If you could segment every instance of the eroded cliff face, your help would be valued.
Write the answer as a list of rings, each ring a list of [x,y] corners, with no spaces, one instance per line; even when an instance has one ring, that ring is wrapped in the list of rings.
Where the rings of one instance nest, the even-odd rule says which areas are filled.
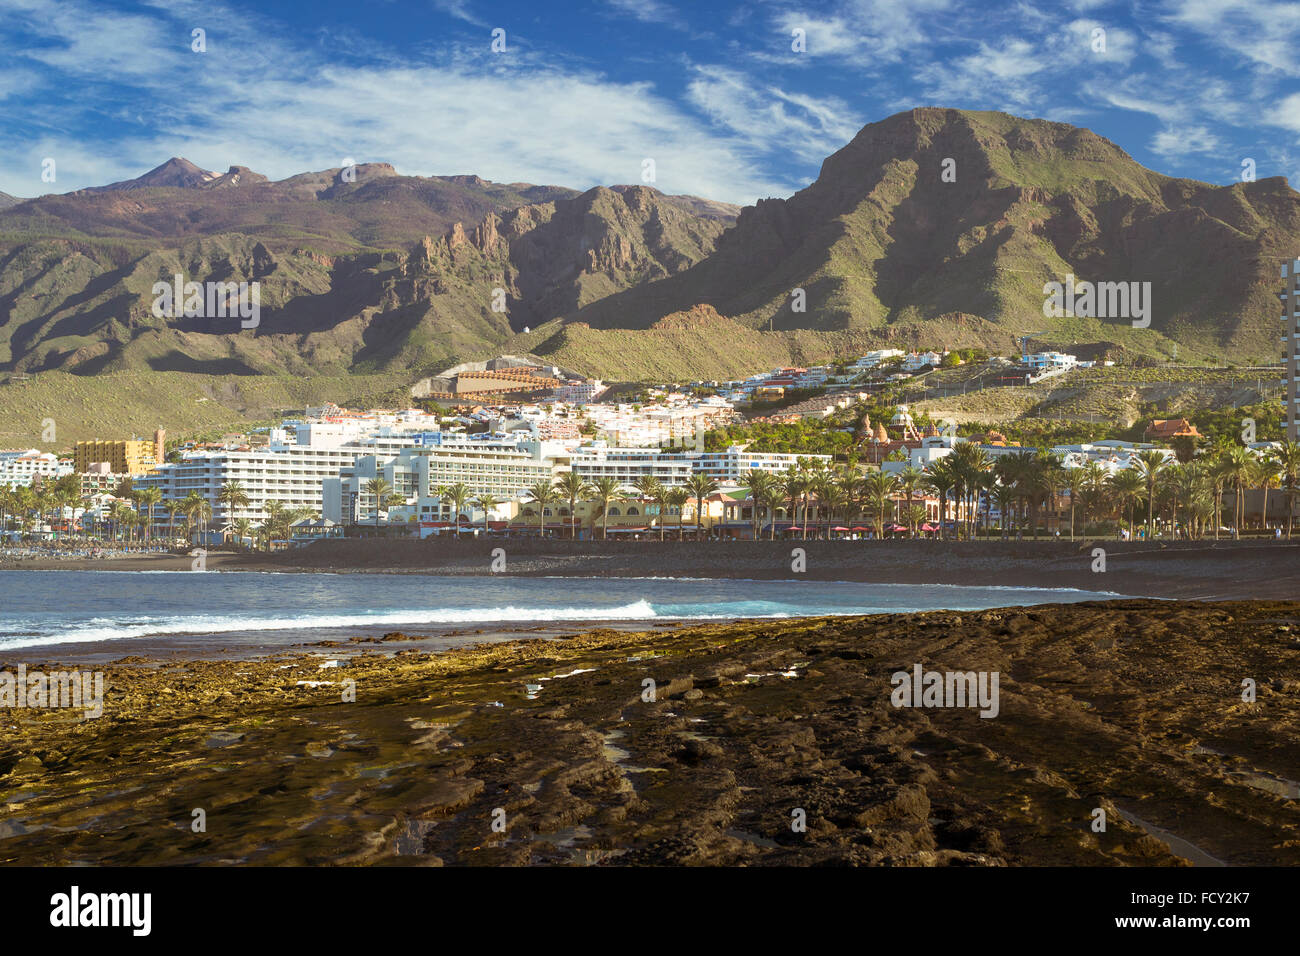
[[[471,222],[457,220],[402,247],[384,251],[327,252],[307,244],[286,247],[245,234],[224,234],[191,240],[141,256],[98,243],[54,240],[20,247],[0,277],[0,307],[9,309],[0,333],[7,332],[11,367],[28,371],[56,368],[85,372],[137,367],[202,371],[291,372],[416,369],[491,350],[521,328],[565,315],[600,296],[685,269],[711,253],[728,220],[716,214],[698,216],[677,200],[643,187],[621,187],[493,212]],[[234,323],[208,319],[161,318],[152,314],[151,285],[180,273],[189,281],[259,282],[263,318],[257,330],[242,333]],[[110,205],[113,215],[127,215],[126,204],[141,207],[157,191],[131,189],[102,194],[94,201]],[[33,292],[54,287],[93,287],[94,294],[62,299]],[[396,188],[391,176],[365,166],[365,183]],[[481,187],[476,177],[452,177],[460,188]]]

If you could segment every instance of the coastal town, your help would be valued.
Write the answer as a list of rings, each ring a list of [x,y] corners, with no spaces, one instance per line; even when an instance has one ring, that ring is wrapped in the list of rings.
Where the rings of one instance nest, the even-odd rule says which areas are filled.
[[[203,440],[111,437],[76,442],[68,455],[34,449],[0,450],[0,531],[9,549],[225,548],[278,550],[332,537],[527,536],[648,539],[1073,537],[1182,538],[1258,535],[1290,537],[1300,486],[1300,446],[1283,436],[1213,441],[1186,418],[1150,419],[1136,441],[1105,437],[1038,446],[917,413],[898,400],[903,388],[934,370],[979,362],[999,383],[1028,384],[1098,364],[1057,350],[993,358],[972,352],[879,350],[822,367],[769,369],[739,381],[616,385],[512,356],[460,366],[412,388],[413,408],[354,410],[327,403],[262,428]],[[766,434],[745,431],[801,424],[834,451],[772,450]]]

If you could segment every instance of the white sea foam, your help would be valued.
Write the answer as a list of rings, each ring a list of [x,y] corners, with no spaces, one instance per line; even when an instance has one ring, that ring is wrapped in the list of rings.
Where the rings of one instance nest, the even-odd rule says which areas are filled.
[[[5,650],[52,644],[81,643],[158,635],[203,634],[325,628],[463,624],[502,622],[506,623],[564,621],[634,620],[656,618],[655,609],[645,599],[615,607],[578,607],[544,608],[514,607],[463,609],[450,608],[398,610],[374,613],[308,614],[286,617],[262,617],[231,615],[202,615],[149,618],[136,616],[130,623],[104,618],[93,618],[80,625],[41,635],[26,634],[12,639],[0,638],[0,648]]]

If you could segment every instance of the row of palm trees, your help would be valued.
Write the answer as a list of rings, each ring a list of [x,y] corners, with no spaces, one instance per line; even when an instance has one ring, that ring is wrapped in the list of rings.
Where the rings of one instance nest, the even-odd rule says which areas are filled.
[[[1062,456],[1042,450],[1027,449],[992,459],[986,451],[971,443],[956,444],[951,453],[920,470],[909,465],[893,473],[877,470],[860,471],[851,464],[837,468],[805,460],[778,475],[755,471],[746,475],[755,537],[765,510],[775,537],[777,507],[787,505],[787,513],[806,536],[811,510],[820,522],[871,514],[883,530],[889,513],[913,535],[926,518],[925,508],[912,504],[917,494],[932,494],[939,499],[939,535],[943,536],[951,513],[953,534],[965,538],[990,529],[993,505],[998,506],[1001,536],[1040,532],[1039,512],[1063,498],[1068,500],[1070,537],[1091,520],[1117,518],[1120,527],[1137,528],[1140,509],[1145,511],[1145,534],[1150,539],[1160,521],[1183,530],[1188,537],[1219,536],[1225,497],[1231,499],[1233,536],[1238,536],[1246,521],[1245,491],[1262,490],[1261,527],[1265,527],[1270,490],[1282,489],[1291,512],[1300,496],[1300,444],[1287,441],[1275,453],[1258,454],[1243,446],[1223,445],[1188,463],[1175,462],[1164,452],[1150,448],[1135,454],[1131,467],[1111,473],[1094,461],[1081,468],[1066,468]],[[1293,523],[1288,517],[1286,532],[1289,539]]]
[[[577,503],[593,502],[597,504],[596,513],[602,518],[602,537],[608,537],[608,519],[612,504],[631,499],[648,501],[658,506],[660,513],[676,513],[678,517],[678,533],[682,532],[682,508],[693,499],[696,503],[696,531],[702,532],[705,500],[720,489],[716,479],[703,474],[692,474],[682,486],[668,486],[652,476],[639,477],[629,486],[608,475],[589,480],[574,472],[566,472],[551,481],[538,481],[525,490],[525,501],[536,509],[540,530],[544,531],[546,510],[553,504],[567,501],[570,538],[577,537]],[[660,539],[666,535],[665,522],[659,521]]]
[[[633,498],[651,501],[678,514],[680,523],[681,509],[693,498],[696,502],[697,531],[702,529],[703,501],[719,489],[716,480],[702,475],[693,475],[684,486],[669,487],[652,477],[638,478],[629,488],[610,476],[589,480],[573,472],[567,472],[549,481],[537,481],[524,492],[524,501],[536,510],[540,530],[544,531],[546,512],[553,505],[568,501],[569,537],[577,536],[577,506],[579,502],[597,502],[602,522],[602,536],[607,537],[609,510],[614,503]],[[456,531],[459,535],[463,515],[469,505],[483,512],[483,526],[486,533],[491,511],[507,501],[489,493],[475,494],[464,482],[436,487],[432,494],[450,506]],[[375,502],[374,521],[377,527],[381,509],[406,504],[406,499],[395,491],[386,479],[377,478],[367,481],[366,492]],[[661,522],[661,538],[666,530]]]
[[[37,487],[0,485],[0,529],[16,528],[25,532],[41,526],[55,527],[65,509],[82,510],[80,537],[85,538],[106,536],[113,541],[149,544],[159,523],[153,519],[159,505],[167,514],[167,539],[175,538],[179,517],[183,522],[185,536],[190,537],[196,531],[204,537],[212,517],[212,505],[195,490],[183,498],[162,501],[162,490],[154,486],[131,488],[109,503],[97,527],[92,527],[87,514],[95,505],[94,498],[81,495],[81,475],[72,474],[45,481]],[[229,519],[223,527],[223,534],[232,534],[239,540],[261,543],[289,537],[293,524],[312,514],[308,508],[287,508],[277,500],[266,505],[267,518],[257,527],[249,518]],[[239,481],[231,481],[221,486],[216,497],[229,515],[250,504],[250,498]],[[65,537],[77,539],[75,528],[70,527]]]
[[[1068,506],[1069,536],[1093,522],[1114,521],[1116,530],[1136,534],[1140,524],[1150,539],[1160,526],[1180,529],[1188,538],[1218,537],[1226,518],[1235,538],[1246,523],[1245,492],[1259,488],[1263,498],[1260,527],[1265,527],[1271,490],[1281,489],[1291,513],[1300,494],[1300,444],[1286,441],[1273,453],[1259,454],[1243,446],[1224,444],[1185,464],[1154,448],[1136,452],[1130,467],[1110,473],[1096,461],[1079,468],[1067,468],[1060,454],[1029,448],[994,458],[975,444],[963,443],[922,470],[909,465],[895,472],[803,459],[781,474],[754,470],[745,475],[753,537],[776,536],[778,513],[781,509],[805,538],[813,527],[870,516],[882,534],[890,517],[913,537],[928,519],[922,496],[935,495],[939,504],[938,534],[967,538],[992,532],[994,505],[1001,516],[998,527],[1002,537],[1040,534],[1043,511]],[[694,474],[684,486],[668,487],[653,478],[640,478],[627,487],[611,477],[589,481],[571,472],[551,482],[538,482],[525,491],[525,501],[535,505],[541,529],[548,506],[567,500],[571,537],[576,537],[576,506],[579,501],[596,501],[606,536],[609,508],[615,502],[632,496],[673,510],[695,500],[697,531],[702,530],[705,499],[719,489],[714,478]],[[1292,520],[1288,517],[1285,535],[1292,536]]]

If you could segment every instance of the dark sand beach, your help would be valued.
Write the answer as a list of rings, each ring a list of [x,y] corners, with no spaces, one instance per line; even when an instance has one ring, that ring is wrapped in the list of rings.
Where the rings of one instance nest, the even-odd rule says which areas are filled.
[[[1248,599],[1287,600],[1300,594],[1300,541],[1263,541],[1121,542],[1107,539],[951,542],[925,540],[857,541],[699,542],[538,540],[529,538],[431,539],[419,540],[330,540],[287,552],[247,554],[208,552],[207,569],[287,572],[382,573],[604,577],[675,577],[776,579],[1059,588],[1113,592],[1124,595],[1201,600]],[[183,554],[96,560],[53,560],[0,564],[0,568],[91,570],[189,570],[191,559]],[[792,571],[793,549],[805,551],[805,571]],[[504,551],[504,571],[492,572],[494,548]],[[1093,572],[1097,548],[1105,550],[1105,573]]]

